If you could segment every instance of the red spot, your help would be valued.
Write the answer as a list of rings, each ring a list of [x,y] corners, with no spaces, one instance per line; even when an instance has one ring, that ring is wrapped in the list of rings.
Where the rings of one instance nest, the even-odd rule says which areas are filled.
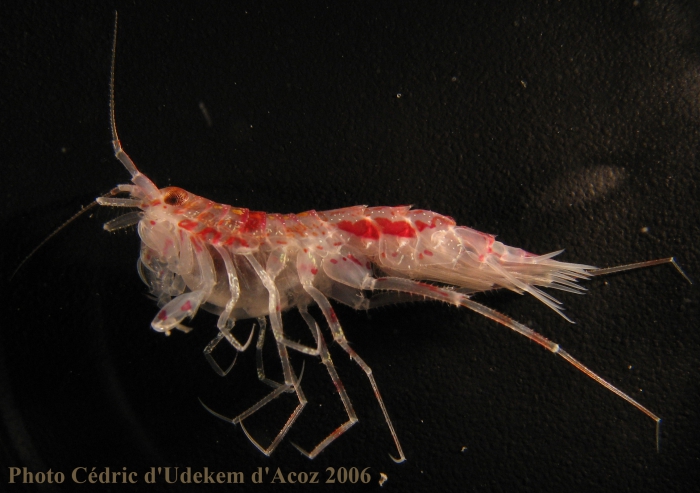
[[[315,247],[318,248],[316,249],[323,250],[323,247],[319,245]]]
[[[338,263],[337,259],[331,258],[330,261],[331,263],[336,264]]]
[[[485,256],[484,255],[480,255],[479,257],[479,261],[482,262],[486,261],[485,260]]]
[[[424,283],[420,282],[422,283],[417,283],[421,286],[424,287],[430,291],[435,292],[441,295],[446,297],[450,295],[447,292],[440,288],[436,286],[430,284]]]
[[[435,228],[438,222],[452,226],[456,225],[456,222],[450,216],[445,216],[435,215],[431,220],[429,224],[419,220],[415,220],[415,224],[419,232],[421,232],[427,228],[431,228],[431,229]]]
[[[314,276],[315,275],[318,273],[318,269],[314,267],[315,268],[311,268],[311,272]]]
[[[395,258],[396,257],[398,256],[398,253],[396,252],[394,252],[390,255]]]
[[[336,323],[338,322],[337,316],[335,312],[331,306],[330,310],[330,314],[331,322]]]
[[[302,250],[306,253],[308,253],[308,249],[306,248],[305,248]]]
[[[278,240],[275,242],[278,244],[286,245],[287,243],[286,241]]]
[[[164,321],[167,319],[167,313],[165,310],[161,310],[158,314],[157,316],[159,320]]]
[[[342,245],[342,242],[334,242],[333,244],[334,246],[338,246]]]
[[[248,217],[245,223],[240,226],[240,232],[244,233],[247,232],[252,232],[261,230],[265,228],[266,220],[266,214],[263,212],[256,212],[254,211],[249,213]]]
[[[368,219],[363,219],[352,223],[350,221],[344,220],[339,222],[337,227],[341,230],[366,239],[379,239],[379,232],[375,225]]]
[[[152,201],[150,205],[152,206],[156,206],[162,203],[161,202],[159,199],[155,199],[157,200]]]
[[[224,243],[224,245],[231,246],[235,245],[238,246],[245,247],[249,247],[249,245],[246,240],[243,239],[238,237],[230,236]]]
[[[192,305],[190,300],[187,301],[187,302],[183,304],[180,308],[181,311],[188,311],[192,309]]]
[[[429,250],[425,249],[423,253],[428,256],[433,256],[433,253]]]
[[[421,261],[424,257],[424,256],[421,252],[419,255],[419,259],[421,259]]]
[[[217,243],[221,237],[221,233],[214,228],[208,226],[198,233],[204,240],[213,243]]]
[[[411,224],[406,221],[394,221],[384,218],[376,218],[375,221],[380,227],[383,233],[389,235],[393,235],[401,237],[415,237],[416,233]]]
[[[198,222],[187,219],[182,219],[178,224],[178,226],[186,230],[190,231],[197,227],[198,226]]]
[[[358,265],[362,266],[361,262],[351,254],[349,254],[348,257],[349,259]]]

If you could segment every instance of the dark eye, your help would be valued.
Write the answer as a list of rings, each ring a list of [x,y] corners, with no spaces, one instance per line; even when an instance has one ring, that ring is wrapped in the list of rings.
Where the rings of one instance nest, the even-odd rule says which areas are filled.
[[[163,200],[166,204],[174,206],[175,205],[182,205],[188,198],[188,193],[184,190],[177,188],[172,188],[167,191],[164,196]]]

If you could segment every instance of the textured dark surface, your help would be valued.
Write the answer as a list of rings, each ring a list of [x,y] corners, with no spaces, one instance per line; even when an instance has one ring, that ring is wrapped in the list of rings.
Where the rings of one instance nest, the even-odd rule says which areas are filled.
[[[3,323],[0,329],[0,490],[24,491],[7,483],[9,466],[65,472],[81,466],[145,472],[153,465],[244,472],[247,483],[258,466],[301,472],[353,466],[387,474],[386,491],[534,490],[690,491],[698,478],[700,340],[697,329],[698,291],[667,266],[587,282],[588,295],[560,295],[576,325],[570,325],[535,300],[506,293],[487,293],[477,298],[541,332],[663,417],[661,453],[656,454],[653,421],[538,346],[473,313],[431,303],[385,308],[369,314],[337,310],[349,339],[373,369],[409,461],[392,464],[393,444],[364,376],[335,346],[331,350],[361,421],[311,463],[285,441],[270,459],[256,451],[240,430],[208,415],[196,398],[228,415],[243,409],[261,395],[254,381],[252,354],[240,357],[236,374],[222,380],[211,371],[200,352],[215,333],[213,316],[198,314],[194,333],[166,338],[148,328],[155,311],[135,270],[139,239],[133,231],[108,235],[100,227],[117,212],[102,209],[70,226],[31,259],[11,282],[8,274],[38,242],[83,205],[129,176],[111,155],[107,90],[113,17],[112,7],[86,9],[29,5],[2,15],[2,165],[4,174],[2,224]],[[453,216],[459,223],[498,235],[501,241],[539,254],[566,248],[563,260],[606,266],[675,255],[691,277],[700,278],[697,186],[700,113],[700,9],[695,2],[512,2],[508,8],[461,2],[342,7],[329,2],[302,8],[235,4],[219,11],[121,6],[116,77],[117,121],[126,150],[159,187],[174,184],[211,199],[257,210],[287,212],[348,206],[412,204]],[[311,403],[288,437],[306,448],[343,420],[321,366],[309,358],[304,377]],[[163,483],[118,487],[119,491],[177,491]],[[199,104],[206,107],[213,123],[208,127]],[[262,484],[231,487],[262,491]],[[224,491],[224,485],[208,485],[204,491]],[[375,476],[371,484],[353,490],[378,489]],[[74,492],[69,476],[62,490]]]

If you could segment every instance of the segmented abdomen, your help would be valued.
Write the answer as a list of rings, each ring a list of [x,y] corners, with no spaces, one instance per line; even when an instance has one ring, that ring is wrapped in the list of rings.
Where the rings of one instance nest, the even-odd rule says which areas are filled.
[[[227,247],[232,254],[261,253],[281,249],[290,254],[300,251],[324,257],[350,249],[355,256],[363,256],[379,267],[387,274],[416,279],[436,281],[479,292],[500,286],[519,292],[532,290],[528,285],[552,286],[561,289],[563,283],[573,289],[571,281],[586,276],[585,266],[558,262],[551,259],[556,253],[538,256],[496,241],[494,236],[457,225],[452,218],[424,210],[411,210],[409,206],[387,207],[357,206],[321,212],[312,210],[297,214],[271,214],[219,204],[178,189],[168,193],[181,201],[181,194],[188,194],[182,205],[173,204],[164,212],[169,221],[205,243]]]
[[[189,193],[187,200],[182,206],[172,206],[170,219],[180,228],[208,243],[229,247],[236,253],[289,247],[310,250],[323,256],[336,251],[343,245],[351,246],[383,267],[394,270],[416,270],[421,266],[454,264],[459,256],[470,252],[477,262],[483,261],[485,256],[494,253],[515,253],[519,257],[531,255],[521,250],[494,252],[501,244],[492,236],[464,227],[458,227],[452,218],[424,210],[411,210],[409,206],[387,207],[375,207],[357,206],[321,212],[312,210],[297,214],[270,214],[216,203]]]

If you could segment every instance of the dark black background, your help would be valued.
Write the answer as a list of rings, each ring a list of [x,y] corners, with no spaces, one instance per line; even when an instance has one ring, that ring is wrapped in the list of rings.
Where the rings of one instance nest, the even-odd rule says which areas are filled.
[[[655,450],[653,421],[538,346],[476,314],[432,303],[383,308],[368,314],[339,309],[339,316],[354,347],[373,368],[408,459],[397,466],[387,456],[395,450],[365,377],[334,345],[331,349],[361,421],[313,462],[301,456],[288,441],[308,447],[343,420],[322,367],[312,359],[306,360],[307,395],[313,402],[271,458],[262,457],[240,430],[207,414],[197,397],[224,414],[238,413],[262,394],[254,379],[252,354],[240,357],[234,374],[221,380],[208,366],[200,351],[215,334],[213,317],[201,312],[194,321],[195,332],[166,338],[148,328],[156,310],[135,270],[139,242],[134,230],[107,235],[100,226],[119,212],[100,208],[59,233],[9,281],[11,270],[55,227],[96,196],[128,180],[128,174],[112,156],[108,123],[108,83],[114,7],[120,9],[116,85],[117,120],[123,144],[142,171],[160,186],[177,185],[217,201],[258,210],[288,212],[349,206],[410,204],[453,216],[459,223],[498,235],[501,241],[539,254],[565,248],[562,260],[606,266],[675,255],[691,277],[700,278],[697,186],[700,113],[700,8],[696,2],[630,0],[622,2],[369,2],[298,4],[220,2],[226,7],[175,8],[169,3],[136,7],[131,3],[82,7],[67,2],[31,3],[2,14],[2,244],[3,320],[0,326],[0,481],[3,492],[25,489],[8,483],[8,466],[65,472],[80,466],[144,472],[151,466],[187,466],[250,474],[259,467],[326,474],[326,467],[371,467],[372,483],[353,490],[376,489],[379,471],[388,475],[385,491],[534,490],[689,491],[699,476],[697,287],[688,285],[671,267],[658,267],[590,281],[586,296],[559,294],[577,325],[570,325],[533,299],[506,293],[485,293],[477,298],[545,334],[663,418],[661,452]],[[105,486],[104,491],[179,491],[180,485]],[[262,485],[208,486],[203,491],[264,490]],[[207,108],[213,123],[208,127],[199,103]]]

